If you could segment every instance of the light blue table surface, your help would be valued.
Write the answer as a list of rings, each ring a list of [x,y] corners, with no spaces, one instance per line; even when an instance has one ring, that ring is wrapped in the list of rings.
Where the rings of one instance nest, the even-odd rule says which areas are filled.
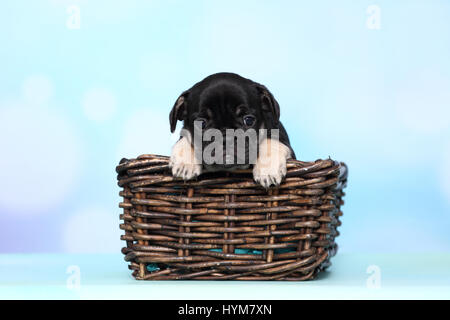
[[[0,299],[284,299],[450,299],[450,254],[428,254],[339,254],[333,258],[331,268],[316,280],[304,282],[255,282],[233,281],[222,282],[214,281],[137,281],[133,279],[121,254],[80,255],[60,254],[0,254]],[[79,287],[76,280],[79,279]]]

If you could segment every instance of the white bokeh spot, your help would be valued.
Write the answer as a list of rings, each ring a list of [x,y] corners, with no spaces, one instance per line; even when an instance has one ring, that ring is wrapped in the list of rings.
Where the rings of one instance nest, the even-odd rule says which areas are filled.
[[[90,120],[98,122],[102,122],[107,120],[111,118],[116,113],[117,109],[117,100],[114,94],[109,90],[105,88],[92,88],[83,95],[82,102],[83,111],[86,117]]]
[[[438,133],[450,127],[450,79],[444,77],[435,71],[428,70],[411,77],[414,81],[409,81],[402,90],[398,91],[395,101],[395,108],[399,119],[401,123],[408,128],[422,134],[431,134]]]
[[[64,201],[75,185],[81,168],[82,158],[82,144],[78,136],[68,120],[64,117],[52,111],[27,105],[23,103],[10,103],[0,107],[0,118],[5,120],[0,127],[0,148],[2,152],[0,159],[0,167],[3,168],[0,183],[0,207],[4,212],[16,215],[28,216],[45,213]]]
[[[29,104],[38,105],[42,105],[48,103],[49,99],[53,96],[53,85],[49,78],[44,75],[33,75],[26,78],[22,86],[23,96],[25,100]]]
[[[73,213],[68,219],[62,231],[63,243],[63,248],[64,252],[73,253],[118,253],[123,244],[119,236],[124,233],[119,227],[119,216],[115,212],[111,212],[101,207],[93,206]]]
[[[171,134],[170,132],[169,119],[168,114],[161,114],[149,109],[140,109],[130,116],[126,121],[120,143],[117,157],[120,159],[124,157],[129,158],[134,158],[142,154],[152,154],[169,155],[173,144],[178,140],[178,134]],[[180,122],[177,126],[181,126]]]

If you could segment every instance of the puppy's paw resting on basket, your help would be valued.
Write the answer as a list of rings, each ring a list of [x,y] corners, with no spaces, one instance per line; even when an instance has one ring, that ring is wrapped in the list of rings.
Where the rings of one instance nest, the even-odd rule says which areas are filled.
[[[187,180],[193,179],[201,174],[202,168],[201,164],[196,163],[195,158],[194,150],[190,142],[186,137],[182,137],[174,146],[172,150],[172,153],[170,158],[169,167],[171,167],[173,176]]]
[[[276,140],[266,139],[259,145],[259,155],[253,169],[254,180],[265,188],[269,188],[271,185],[278,186],[285,176],[287,171],[286,164],[287,159],[291,158],[291,150],[285,145]]]

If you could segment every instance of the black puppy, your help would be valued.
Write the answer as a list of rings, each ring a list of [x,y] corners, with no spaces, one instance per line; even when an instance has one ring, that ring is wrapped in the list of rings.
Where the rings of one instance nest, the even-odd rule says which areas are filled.
[[[247,168],[253,164],[253,175],[256,182],[267,188],[273,185],[279,185],[286,174],[286,160],[296,157],[290,145],[288,136],[283,126],[279,120],[280,112],[278,103],[266,87],[236,74],[230,73],[217,73],[206,78],[181,94],[170,113],[170,120],[171,132],[175,131],[177,121],[183,121],[183,128],[180,140],[173,146],[170,162],[173,175],[188,180],[200,175],[202,171],[223,170],[231,170],[239,168]],[[236,145],[231,144],[232,152],[225,142],[236,141],[236,135],[230,138],[227,134],[231,128],[246,135],[249,141],[243,150],[236,149]],[[205,140],[212,140],[219,144],[223,144],[225,151],[214,149],[211,153],[213,161],[205,159],[201,150],[207,151],[207,144]],[[193,137],[196,136],[197,130],[204,132],[213,132],[214,140],[209,135],[209,139],[205,139],[206,135],[202,137],[201,145],[195,145]],[[257,158],[252,162],[251,155],[253,150],[257,150]],[[250,133],[255,132],[257,139],[251,139]],[[219,141],[219,133],[227,136]],[[260,129],[266,129],[266,134]],[[200,153],[196,148],[200,147]]]

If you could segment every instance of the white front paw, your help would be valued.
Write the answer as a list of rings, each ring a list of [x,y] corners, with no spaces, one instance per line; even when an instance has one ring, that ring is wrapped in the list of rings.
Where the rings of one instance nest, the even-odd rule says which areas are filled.
[[[276,140],[266,139],[259,146],[259,155],[253,169],[253,176],[255,181],[267,189],[272,185],[277,186],[281,183],[286,174],[287,170],[286,161],[291,155],[290,149],[285,145]]]
[[[194,178],[200,175],[202,168],[201,164],[196,162],[194,155],[194,151],[190,143],[187,138],[181,138],[175,145],[172,150],[172,153],[170,159],[169,166],[172,170],[172,175],[175,177],[181,178],[184,180],[189,180]]]
[[[197,164],[189,163],[184,163],[180,161],[176,160],[172,161],[172,157],[169,164],[172,170],[172,175],[175,177],[181,178],[185,180],[190,180],[200,175],[201,173],[201,165]]]
[[[269,161],[272,163],[266,164],[261,164],[258,160],[253,169],[253,176],[255,181],[260,184],[266,189],[270,187],[271,185],[278,186],[286,174],[286,160],[281,158],[281,161]]]

